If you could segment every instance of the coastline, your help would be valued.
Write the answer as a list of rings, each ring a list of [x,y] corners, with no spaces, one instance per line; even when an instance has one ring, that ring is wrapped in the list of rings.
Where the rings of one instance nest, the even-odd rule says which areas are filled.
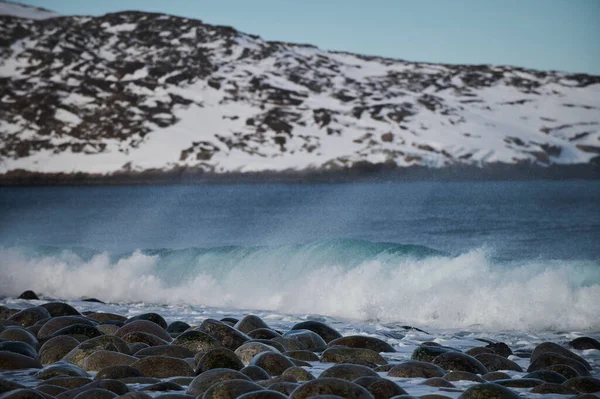
[[[322,170],[239,172],[213,173],[190,168],[181,168],[169,170],[148,170],[140,172],[118,172],[110,174],[93,174],[80,172],[72,173],[47,173],[18,170],[0,174],[0,187],[31,186],[85,186],[108,185],[166,185],[197,184],[311,184],[316,183],[331,184],[367,182],[436,181],[481,181],[566,180],[600,180],[600,165],[586,164],[540,166],[534,165],[522,165],[494,164],[483,167],[469,166],[457,166],[441,168],[429,168],[420,166],[406,167],[391,167],[386,164],[360,164],[353,167],[334,170]]]

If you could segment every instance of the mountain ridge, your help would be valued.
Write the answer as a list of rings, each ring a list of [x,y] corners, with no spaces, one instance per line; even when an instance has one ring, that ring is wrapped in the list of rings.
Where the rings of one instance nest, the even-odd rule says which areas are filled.
[[[600,154],[600,76],[542,71],[506,66],[438,64],[415,62],[318,49],[312,45],[266,41],[225,26],[213,26],[197,20],[155,13],[127,11],[96,17],[64,17],[36,20],[1,15],[0,41],[7,45],[0,53],[0,98],[4,106],[0,113],[0,173],[84,174],[102,175],[185,170],[201,173],[220,174],[334,171],[361,169],[363,164],[382,165],[383,169],[488,167],[495,164],[547,166],[599,164]]]

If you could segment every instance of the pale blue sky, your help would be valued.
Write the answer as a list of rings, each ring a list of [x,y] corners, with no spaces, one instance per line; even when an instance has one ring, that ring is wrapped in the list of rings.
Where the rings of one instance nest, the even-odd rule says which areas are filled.
[[[600,0],[25,0],[21,2],[51,9],[63,14],[96,15],[124,10],[141,10],[167,13],[200,19],[207,23],[229,25],[243,32],[257,34],[266,39],[315,44],[324,49],[339,50],[418,61],[457,63],[509,64],[539,69],[600,74]]]

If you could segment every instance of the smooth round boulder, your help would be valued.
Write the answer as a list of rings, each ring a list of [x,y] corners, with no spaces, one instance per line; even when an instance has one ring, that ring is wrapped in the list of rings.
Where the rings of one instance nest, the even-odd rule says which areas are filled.
[[[117,397],[118,395],[108,390],[100,388],[94,388],[80,393],[73,398],[76,399],[112,399]]]
[[[188,349],[194,354],[201,352],[206,352],[215,348],[222,347],[221,343],[215,338],[203,331],[190,330],[182,333],[173,340],[171,344],[180,346]]]
[[[6,379],[0,378],[0,394],[10,391],[22,388],[26,388],[24,386],[13,381],[8,380]]]
[[[300,384],[291,382],[280,381],[275,383],[269,384],[267,385],[267,389],[276,391],[288,396],[296,389],[300,386]],[[260,385],[265,385],[261,383]]]
[[[136,368],[126,365],[115,365],[113,366],[107,366],[99,370],[94,378],[95,380],[108,379],[112,379],[119,380],[127,378],[145,377],[141,371]]]
[[[474,347],[464,352],[467,354],[474,357],[481,354],[495,354],[495,353],[492,349],[485,347]]]
[[[277,391],[271,390],[262,390],[260,391],[255,391],[249,392],[239,396],[238,399],[287,399],[287,396]]]
[[[271,339],[281,337],[281,334],[271,329],[264,328],[260,328],[251,331],[246,334],[252,339]]]
[[[584,350],[593,349],[600,350],[600,342],[594,338],[588,337],[579,337],[569,342],[569,346],[577,350]]]
[[[68,335],[76,337],[84,337],[88,339],[105,335],[94,326],[89,325],[85,324],[73,324],[60,329],[50,336],[53,337],[63,335]]]
[[[70,336],[57,336],[46,341],[41,347],[38,354],[38,359],[42,365],[46,365],[54,363],[60,360],[68,353],[80,344],[78,340]]]
[[[481,384],[475,385],[469,388],[459,396],[459,399],[520,399],[520,396],[515,392],[503,386],[491,383],[485,383]]]
[[[576,377],[580,375],[578,371],[571,367],[567,365],[561,364],[556,364],[558,365],[554,365],[543,368],[543,370],[552,371],[562,375],[566,380]]]
[[[317,334],[310,330],[290,330],[283,335],[284,338],[292,339],[296,340],[300,342],[305,346],[307,350],[318,351],[324,351],[327,347],[327,343]]]
[[[147,391],[155,392],[172,391],[180,391],[184,390],[182,386],[178,384],[171,381],[162,381],[157,383],[156,383],[146,387],[142,388],[142,390]]]
[[[151,334],[165,341],[169,342],[172,340],[170,335],[167,331],[157,324],[147,320],[134,320],[136,321],[131,321],[122,326],[114,335],[118,337],[123,337],[128,334],[136,332],[139,332]]]
[[[7,320],[13,321],[24,327],[32,326],[36,323],[41,320],[46,319],[51,317],[50,313],[42,306],[35,306],[28,308],[24,309],[10,316]]]
[[[531,379],[519,378],[511,379],[501,380],[497,380],[493,383],[500,385],[513,388],[531,388],[535,387],[544,383],[544,381],[536,379]]]
[[[535,387],[530,391],[531,393],[542,394],[551,394],[572,395],[576,395],[577,392],[570,388],[566,386],[561,384],[551,383],[546,382]]]
[[[177,376],[195,376],[194,371],[191,367],[185,360],[181,359],[163,356],[147,356],[129,365],[138,369],[147,377],[162,378],[167,378]]]
[[[547,370],[539,370],[534,372],[526,374],[521,378],[533,378],[545,381],[545,382],[557,384],[561,384],[568,379],[556,372]]]
[[[64,316],[78,316],[81,314],[77,310],[70,305],[66,303],[60,302],[49,302],[41,305],[43,307],[48,311],[52,318]]]
[[[128,366],[138,360],[138,358],[122,353],[112,351],[100,350],[93,353],[86,358],[83,363],[83,368],[87,371],[98,371],[109,366]]]
[[[438,356],[445,353],[452,352],[456,352],[456,350],[447,347],[437,346],[425,346],[421,345],[414,350],[411,356],[412,361],[413,360],[425,362],[431,362]]]
[[[244,365],[248,365],[255,356],[260,353],[265,352],[269,352],[278,353],[279,351],[273,347],[259,342],[254,342],[250,341],[245,343],[239,347],[234,352]]]
[[[491,349],[495,352],[494,353],[500,356],[507,358],[511,355],[513,354],[513,353],[509,346],[503,342],[491,342],[493,343],[489,343],[486,347]]]
[[[254,315],[247,315],[238,321],[234,326],[234,328],[241,332],[246,334],[254,330],[259,329],[269,329],[268,325],[259,317]]]
[[[95,327],[104,334],[109,335],[115,335],[116,331],[121,327],[115,325],[109,324],[100,324]]]
[[[212,369],[232,369],[238,371],[242,369],[245,366],[235,353],[227,348],[223,347],[212,349],[201,355],[196,363],[196,368],[195,373],[196,375]],[[199,356],[202,353],[198,353]]]
[[[311,351],[305,350],[299,350],[295,351],[288,351],[283,353],[283,355],[295,360],[299,360],[309,362],[318,362],[320,359],[318,355]]]
[[[585,376],[581,376],[572,378],[563,383],[563,385],[579,393],[593,393],[600,392],[600,379]]]
[[[73,390],[79,388],[88,384],[93,381],[88,377],[67,377],[59,376],[61,377],[56,377],[46,380],[39,385],[51,385],[63,387],[69,390]]]
[[[487,354],[483,353],[474,357],[478,360],[486,367],[488,371],[495,371],[508,370],[520,372],[523,372],[523,368],[516,363],[504,357],[498,355],[492,354]]]
[[[124,335],[120,338],[128,344],[139,342],[146,344],[151,347],[156,346],[160,346],[167,345],[168,341],[162,339],[152,334],[144,332],[139,331],[135,331]]]
[[[68,389],[66,388],[54,385],[42,385],[37,387],[36,386],[36,391],[38,391],[54,397],[58,396],[60,394],[68,391]]]
[[[281,352],[301,350],[307,350],[307,347],[303,343],[296,339],[287,338],[283,337],[279,337],[267,340],[255,339],[248,342],[260,342],[269,345],[273,346]]]
[[[227,348],[234,351],[244,343],[250,340],[248,336],[228,325],[213,319],[207,319],[200,325],[199,330],[205,332],[214,338]]]
[[[315,380],[309,381],[295,389],[290,395],[290,399],[304,399],[320,395],[336,395],[348,399],[374,399],[372,394],[368,390],[361,386],[346,380],[334,378],[319,378]]]
[[[90,339],[81,343],[64,356],[62,360],[64,360],[76,364],[81,367],[83,367],[83,363],[86,358],[93,353],[99,350],[106,350],[129,354],[129,349],[126,343],[118,337],[112,336],[102,336]]]
[[[449,352],[442,354],[433,359],[432,363],[442,368],[447,371],[465,371],[476,374],[486,374],[488,371],[484,365],[480,361],[473,357],[459,352]]]
[[[282,373],[282,377],[288,377],[288,376],[293,378],[297,381],[299,382],[308,381],[315,379],[315,377],[309,372],[305,369],[301,367],[291,367],[287,369]]]
[[[75,365],[68,363],[59,362],[46,367],[45,367],[34,375],[36,378],[42,380],[46,380],[57,377],[90,377],[89,374],[79,367]]]
[[[190,328],[191,327],[189,324],[182,321],[175,321],[168,325],[167,329],[166,329],[168,333],[173,334],[180,334],[184,332]]]
[[[149,347],[144,348],[134,353],[135,356],[140,358],[146,356],[166,356],[180,358],[182,359],[194,357],[194,352],[182,346],[174,344],[164,345]]]
[[[265,388],[250,381],[242,379],[238,380],[234,379],[232,380],[226,380],[215,384],[208,388],[204,394],[202,399],[234,399],[248,392],[261,391]]]
[[[142,342],[132,342],[134,343],[127,344],[127,345],[129,349],[129,353],[134,354],[135,354],[140,351],[147,348],[150,348],[150,346]]]
[[[18,299],[31,300],[38,300],[40,299],[36,293],[32,290],[26,290],[18,296]]]
[[[546,369],[549,369],[550,366],[561,365],[566,365],[576,370],[579,375],[586,376],[591,375],[585,365],[577,361],[570,357],[566,357],[554,352],[546,352],[539,355],[530,365],[527,370],[529,372]]]
[[[96,324],[81,316],[62,316],[58,317],[54,317],[46,322],[40,329],[37,334],[38,339],[47,339],[51,337],[58,331],[65,327],[72,325],[79,324],[83,324],[91,326]]]
[[[130,392],[125,394],[118,397],[118,399],[152,399],[152,397],[146,393],[138,391],[134,391],[136,392]]]
[[[584,359],[580,356],[570,351],[570,350],[552,342],[545,342],[535,347],[531,355],[531,362],[535,362],[542,354],[551,353],[558,354],[576,361],[584,365],[587,370],[592,370],[591,365]]]
[[[156,324],[164,330],[168,329],[168,325],[165,319],[160,315],[156,313],[146,313],[138,315],[128,318],[125,322],[125,324],[129,324],[141,320],[148,321]]]
[[[443,378],[439,377],[435,377],[427,379],[426,380],[420,383],[420,385],[425,385],[433,387],[454,388],[455,388],[455,385]]]
[[[6,351],[0,351],[0,371],[20,370],[25,369],[39,369],[43,367],[38,360],[24,355],[12,352]]]
[[[320,378],[332,378],[343,379],[349,381],[353,381],[361,377],[378,377],[378,375],[375,371],[368,367],[354,364],[337,364],[325,370],[321,373]]]
[[[375,399],[388,399],[395,396],[401,395],[405,395],[408,393],[399,386],[399,385],[387,379],[378,377],[360,377],[352,382],[363,387],[371,393]]]
[[[2,341],[0,344],[0,351],[7,351],[24,355],[36,359],[37,357],[37,353],[34,347],[24,342],[16,341]]]
[[[24,328],[11,326],[7,328],[0,333],[0,339],[7,341],[22,342],[27,343],[35,349],[39,348],[39,342],[35,336],[30,332]]]
[[[273,376],[277,376],[281,375],[284,371],[291,367],[294,367],[295,365],[290,359],[279,353],[268,351],[270,352],[262,352],[258,354],[251,360],[250,365],[258,366],[265,370],[269,375]]]
[[[80,387],[67,392],[60,395],[57,399],[73,399],[81,393],[89,391],[95,389],[104,389],[112,392],[116,394],[116,396],[122,395],[129,392],[129,388],[121,381],[103,379],[105,380],[101,380],[93,381],[87,384]]]
[[[425,378],[440,377],[444,376],[445,372],[442,368],[430,363],[412,360],[395,365],[388,373],[388,376],[392,377],[407,378]]]
[[[245,380],[250,381],[250,378],[240,372],[229,369],[213,369],[199,375],[193,379],[185,393],[197,397],[202,395],[212,386],[220,382],[227,380]]]
[[[383,365],[388,363],[379,353],[369,349],[341,347],[330,347],[322,353],[320,361],[326,363],[352,363],[356,360],[363,360],[378,365]]]
[[[338,331],[326,324],[318,321],[308,320],[310,321],[306,321],[298,323],[291,328],[291,330],[308,330],[312,331],[317,334],[327,343],[329,343],[334,340],[343,337]]]
[[[1,395],[0,394],[0,399],[48,399],[45,395],[32,389],[25,388],[21,388],[11,391],[7,392]]]
[[[467,372],[461,371],[453,371],[445,374],[442,378],[448,381],[472,381],[482,383],[486,381],[481,377],[475,374]]]
[[[392,346],[386,342],[380,339],[373,337],[364,336],[356,335],[347,336],[335,339],[329,342],[327,346],[330,347],[338,345],[353,348],[360,348],[369,349],[379,353],[384,352],[395,352]]]
[[[512,377],[511,376],[503,372],[490,372],[486,374],[481,377],[486,381],[494,381],[506,379],[510,379]]]
[[[240,370],[240,372],[250,378],[250,380],[255,381],[267,380],[271,377],[269,375],[266,371],[261,368],[257,366],[247,366]]]
[[[112,313],[96,312],[94,313],[86,314],[86,317],[101,323],[108,321],[119,321],[124,322],[128,319],[127,318],[121,315],[116,314]]]

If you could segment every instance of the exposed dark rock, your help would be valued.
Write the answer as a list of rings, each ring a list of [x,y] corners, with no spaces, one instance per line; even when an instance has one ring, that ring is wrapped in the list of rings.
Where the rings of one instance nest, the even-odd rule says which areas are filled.
[[[368,349],[372,350],[376,352],[395,352],[392,346],[385,342],[377,338],[372,337],[353,335],[355,336],[347,336],[333,340],[328,343],[328,347],[339,345],[354,348],[361,348]]]

